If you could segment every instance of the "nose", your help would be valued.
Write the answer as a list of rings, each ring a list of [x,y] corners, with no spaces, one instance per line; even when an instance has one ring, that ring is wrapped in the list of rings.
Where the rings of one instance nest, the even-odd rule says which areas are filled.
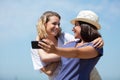
[[[75,29],[75,25],[72,29],[73,32]]]
[[[59,28],[59,25],[56,25],[56,28]]]
[[[54,28],[56,29],[59,29],[59,26],[57,25],[56,24]]]

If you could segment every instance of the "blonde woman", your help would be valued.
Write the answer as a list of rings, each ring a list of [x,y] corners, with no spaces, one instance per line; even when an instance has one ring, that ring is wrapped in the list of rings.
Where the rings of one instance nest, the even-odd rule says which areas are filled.
[[[56,45],[55,46],[61,47],[66,43],[71,41],[75,41],[74,36],[71,36],[73,35],[67,33],[61,32],[60,24],[60,20],[61,18],[59,14],[55,12],[51,11],[46,11],[40,18],[37,25],[37,30],[38,34],[36,40],[39,41],[43,39],[48,39],[52,41],[54,41],[52,42]],[[32,49],[32,55],[31,53],[32,57],[33,65],[35,70],[39,70],[41,71],[44,66],[49,65],[49,63],[56,62],[61,60],[61,57],[56,54],[50,54],[46,53],[43,49]],[[103,40],[100,38],[98,38],[93,41],[95,46],[99,47],[103,46]],[[60,69],[61,69],[61,65],[58,65],[58,66],[53,75],[51,76],[49,76],[49,78],[50,80],[54,80]],[[98,71],[94,69],[93,73],[91,75],[97,72]],[[97,80],[100,80],[100,76],[98,73],[97,75],[99,79]],[[96,80],[98,79],[94,79],[92,80]]]

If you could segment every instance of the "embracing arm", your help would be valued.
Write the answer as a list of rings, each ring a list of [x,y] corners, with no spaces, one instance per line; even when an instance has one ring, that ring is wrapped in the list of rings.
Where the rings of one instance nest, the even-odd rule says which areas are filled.
[[[92,41],[94,45],[94,47],[98,48],[102,48],[104,46],[104,42],[102,38],[103,37],[100,37],[96,38],[96,39]]]
[[[39,48],[38,53],[40,57],[43,62],[55,62],[60,61],[60,56],[59,56],[56,54],[51,53],[51,54],[46,53],[44,50],[40,49]]]
[[[46,53],[43,49],[38,49],[38,53],[40,57],[43,62],[55,62],[60,61],[60,56],[59,56],[55,54],[50,54]],[[36,36],[36,41],[39,41],[39,36]]]
[[[62,56],[70,58],[77,58],[86,59],[93,58],[97,56],[98,56],[98,52],[95,50],[96,49],[91,46],[86,46],[88,47],[76,48],[60,48],[56,47],[56,50],[55,48],[54,53],[59,55]]]
[[[53,53],[58,55],[70,58],[81,58],[85,59],[92,58],[96,57],[98,54],[98,53],[94,47],[92,46],[87,46],[80,48],[63,48],[55,47],[54,43],[50,41],[44,40],[44,42],[39,42],[39,44],[38,45],[47,52],[49,53]]]

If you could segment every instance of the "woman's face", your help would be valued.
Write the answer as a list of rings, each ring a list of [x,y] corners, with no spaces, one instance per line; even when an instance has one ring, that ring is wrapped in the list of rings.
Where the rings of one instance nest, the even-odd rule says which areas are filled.
[[[49,16],[49,21],[45,24],[46,30],[48,35],[56,36],[60,31],[60,19],[59,18],[55,16],[51,16],[50,18]]]
[[[80,36],[81,28],[78,22],[75,22],[75,25],[72,30],[74,33],[74,37],[76,38],[80,38],[78,39],[82,38]]]

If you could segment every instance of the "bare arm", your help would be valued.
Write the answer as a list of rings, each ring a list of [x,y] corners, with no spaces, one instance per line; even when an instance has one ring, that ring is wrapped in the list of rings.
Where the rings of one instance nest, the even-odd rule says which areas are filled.
[[[50,53],[52,54],[50,54],[46,53],[43,49],[39,49],[38,52],[38,53],[40,57],[43,62],[55,62],[60,61],[60,56],[59,56],[55,54]],[[36,40],[39,41],[39,36],[38,37],[37,35]]]
[[[91,46],[86,46],[88,47],[76,48],[59,48],[57,47],[55,51],[54,49],[54,53],[59,55],[62,56],[70,58],[76,58],[87,59],[96,57],[98,54],[96,50]]]
[[[86,59],[96,57],[98,54],[94,47],[90,46],[88,46],[80,48],[59,48],[54,46],[54,43],[46,41],[45,42],[47,43],[40,42],[39,45],[40,46],[47,52],[50,53],[58,54],[58,55],[70,58],[81,58]]]
[[[43,62],[55,62],[60,61],[60,56],[59,56],[56,54],[51,54],[53,53],[49,54],[44,51],[45,50],[39,49],[38,52],[40,57]]]

